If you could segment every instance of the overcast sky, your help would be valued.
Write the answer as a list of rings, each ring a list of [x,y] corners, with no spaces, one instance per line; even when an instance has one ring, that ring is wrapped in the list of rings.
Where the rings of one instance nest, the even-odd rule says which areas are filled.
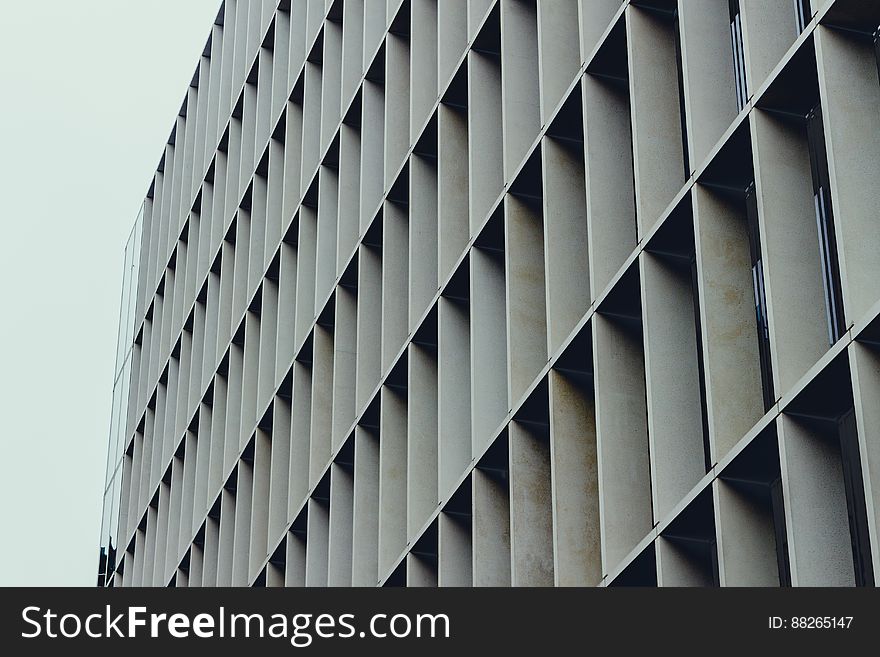
[[[215,0],[0,0],[0,449],[0,585],[95,585],[124,246],[221,2]]]

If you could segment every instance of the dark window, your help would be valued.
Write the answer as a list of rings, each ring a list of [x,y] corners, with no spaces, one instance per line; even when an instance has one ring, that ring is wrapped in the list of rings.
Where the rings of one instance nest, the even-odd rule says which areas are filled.
[[[777,478],[770,484],[770,502],[775,538],[777,562],[780,586],[785,587],[791,586],[790,569],[784,508],[784,502],[781,479]]]
[[[746,188],[746,210],[752,271],[754,300],[755,306],[759,353],[763,393],[764,406],[767,411],[775,400],[770,353],[769,328],[767,311],[766,296],[762,264],[760,231],[759,233],[757,202],[755,183],[753,182]]]
[[[107,574],[107,558],[105,548],[101,546],[99,554],[99,561],[98,574],[97,587],[103,587],[105,583]]]
[[[691,257],[690,266],[696,338],[696,345],[701,411],[701,426],[702,432],[705,468],[707,473],[711,468],[712,464],[709,436],[708,415],[706,396],[705,371],[702,344],[701,317],[696,256]]]
[[[678,89],[682,146],[684,173],[685,181],[690,177],[689,152],[687,138],[686,116],[683,73],[682,62],[682,56],[678,10],[676,9],[674,13],[674,21],[673,28],[675,45],[677,72]]]
[[[115,572],[116,568],[116,550],[111,542],[108,548],[107,565],[106,573],[108,578],[110,576]]]
[[[797,32],[799,34],[803,32],[812,17],[812,13],[810,5],[810,0],[794,0],[794,7]]]
[[[826,149],[824,139],[821,106],[817,104],[808,114],[806,118],[814,197],[814,203],[817,226],[821,266],[825,298],[827,327],[829,341],[832,345],[841,337],[845,330],[838,258],[833,214],[831,201]]]
[[[839,418],[838,428],[844,484],[853,557],[855,582],[857,586],[874,586],[874,579],[871,553],[868,532],[867,511],[854,409],[850,409]]]
[[[742,32],[742,21],[739,0],[729,0],[729,8],[730,26],[733,60],[733,67],[736,93],[737,109],[741,111],[746,104],[748,96],[746,82],[744,51]]]
[[[880,27],[879,25],[876,31],[875,31],[873,36],[874,42],[875,59],[877,60],[878,71],[878,75],[880,75]]]

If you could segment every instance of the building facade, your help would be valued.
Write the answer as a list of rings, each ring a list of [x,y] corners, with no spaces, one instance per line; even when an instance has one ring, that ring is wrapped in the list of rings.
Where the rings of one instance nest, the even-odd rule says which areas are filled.
[[[215,21],[126,250],[126,268],[98,584],[110,586],[873,585],[880,560],[880,87],[874,35],[880,20],[880,1],[845,0],[226,0]]]

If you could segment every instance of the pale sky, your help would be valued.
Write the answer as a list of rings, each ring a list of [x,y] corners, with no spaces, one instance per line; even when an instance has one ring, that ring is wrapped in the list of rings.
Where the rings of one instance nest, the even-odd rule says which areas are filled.
[[[95,585],[124,247],[220,4],[215,0],[0,0],[0,455],[0,585]]]

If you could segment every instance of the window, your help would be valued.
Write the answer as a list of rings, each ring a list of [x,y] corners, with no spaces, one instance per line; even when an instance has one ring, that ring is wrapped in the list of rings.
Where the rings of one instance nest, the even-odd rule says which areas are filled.
[[[812,13],[810,5],[810,0],[794,0],[794,5],[797,35],[804,31],[812,16]]]
[[[836,240],[831,199],[821,106],[817,104],[807,115],[806,120],[813,186],[815,210],[825,299],[828,336],[830,344],[835,344],[845,331]]]
[[[744,49],[742,30],[742,21],[739,0],[729,0],[730,27],[732,48],[737,109],[741,111],[746,104],[748,96],[746,84]]]
[[[853,556],[855,582],[857,586],[874,586],[873,567],[868,532],[867,513],[864,484],[862,476],[856,423],[854,409],[850,408],[838,420],[838,431],[840,443],[841,459]]]
[[[673,29],[675,41],[675,48],[678,86],[679,112],[681,125],[682,145],[684,176],[686,181],[690,176],[690,168],[689,151],[687,137],[686,111],[685,104],[684,79],[683,73],[681,39],[680,35],[679,14],[677,8],[674,13]]]
[[[877,61],[878,71],[878,76],[880,76],[880,25],[874,32],[873,38],[874,44],[875,57]]]
[[[763,395],[765,410],[769,409],[775,401],[770,354],[769,330],[764,279],[761,252],[761,242],[758,221],[757,201],[755,183],[751,182],[746,190],[746,209],[752,270],[753,288],[756,317]]]

